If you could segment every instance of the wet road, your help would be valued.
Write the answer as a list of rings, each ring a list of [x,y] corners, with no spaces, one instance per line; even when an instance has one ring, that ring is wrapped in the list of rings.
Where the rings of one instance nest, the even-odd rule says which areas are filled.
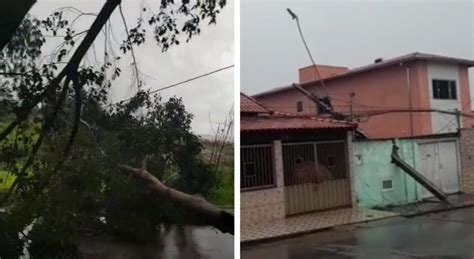
[[[94,240],[87,240],[80,245],[79,250],[82,258],[87,259],[94,259],[98,258],[105,259],[180,259],[196,258],[210,259],[233,258],[234,251],[233,236],[228,234],[223,234],[216,230],[208,227],[187,227],[183,232],[179,233],[173,230],[169,233],[163,236],[163,242],[159,244],[149,245],[140,245],[114,241]]]
[[[242,258],[251,259],[263,258],[280,259],[303,259],[326,258],[470,258],[474,258],[474,208],[464,209],[407,219],[399,218],[347,227],[341,227],[335,230],[317,233],[298,238],[290,239],[267,244],[244,248],[241,254]]]
[[[233,236],[229,234],[223,234],[213,228],[207,227],[186,227],[184,231],[177,232],[173,230],[163,235],[162,239],[162,243],[143,245],[117,241],[91,238],[84,240],[78,248],[80,257],[84,259],[180,259],[187,259],[191,258],[202,259],[221,259],[234,258],[234,249]],[[25,255],[20,259],[31,259],[26,249]]]

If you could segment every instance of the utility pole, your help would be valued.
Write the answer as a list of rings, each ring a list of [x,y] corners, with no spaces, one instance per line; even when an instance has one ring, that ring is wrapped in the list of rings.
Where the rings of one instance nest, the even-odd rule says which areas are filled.
[[[410,130],[410,136],[412,139],[410,139],[411,143],[411,147],[412,163],[413,166],[416,166],[415,145],[415,143],[413,139],[414,136],[414,124],[413,117],[412,90],[410,77],[411,75],[410,67],[406,65],[406,84],[408,95],[409,116]],[[404,177],[405,193],[407,203],[409,201],[408,192],[407,178],[406,174],[404,174]]]
[[[456,114],[457,128],[458,133],[460,132],[461,126],[460,114],[460,110],[456,108],[455,110]]]
[[[410,132],[410,136],[413,137],[414,135],[414,122],[412,108],[413,110],[412,97],[412,90],[410,77],[411,75],[409,66],[407,66],[406,69],[406,83],[408,95],[408,104],[410,112],[409,113]]]
[[[290,15],[292,19],[296,21],[297,27],[302,41],[313,66],[316,78],[314,78],[320,81],[321,87],[326,93],[326,97],[329,101],[329,105],[323,101],[319,97],[312,93],[310,93],[297,84],[292,85],[299,90],[303,94],[316,103],[317,108],[323,108],[327,112],[337,119],[344,119],[340,114],[335,112],[330,104],[330,99],[327,92],[324,81],[320,74],[312,55],[310,50],[307,44],[302,31],[298,17],[291,9],[287,8],[287,11]]]
[[[310,59],[313,65],[315,72],[317,79],[321,82],[321,86],[325,89],[325,85],[323,80],[320,74],[312,55],[304,37],[299,21],[298,16],[288,8],[287,9],[288,13],[289,13],[293,20],[296,20],[296,22],[300,36],[302,40],[307,52]]]
[[[334,111],[331,105],[328,105],[315,95],[311,93],[305,89],[299,84],[293,83],[292,86],[294,87],[304,95],[314,102],[315,102],[318,107],[321,107],[326,110],[330,114],[331,114],[334,119],[341,120],[346,120],[348,116],[338,112]]]
[[[354,117],[353,112],[353,103],[355,95],[355,92],[351,92],[349,95],[350,99],[350,111],[349,122],[352,122]]]

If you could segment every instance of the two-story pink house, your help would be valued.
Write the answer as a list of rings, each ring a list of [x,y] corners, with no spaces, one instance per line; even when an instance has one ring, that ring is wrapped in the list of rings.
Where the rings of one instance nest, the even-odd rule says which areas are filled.
[[[431,109],[450,111],[459,111],[463,114],[472,114],[471,107],[468,68],[474,66],[474,61],[430,54],[414,53],[386,60],[378,59],[372,64],[357,68],[351,69],[340,67],[317,65],[319,72],[326,86],[322,87],[313,67],[306,67],[299,70],[300,83],[304,88],[320,97],[330,96],[334,110],[347,114],[366,115],[359,118],[360,129],[370,138],[388,138],[425,135],[454,132],[459,128],[470,128],[474,126],[474,120],[466,116],[459,116],[427,111]],[[254,97],[270,109],[287,112],[309,114],[318,114],[316,105],[292,86],[286,86],[257,94]],[[407,110],[416,110],[411,113]]]

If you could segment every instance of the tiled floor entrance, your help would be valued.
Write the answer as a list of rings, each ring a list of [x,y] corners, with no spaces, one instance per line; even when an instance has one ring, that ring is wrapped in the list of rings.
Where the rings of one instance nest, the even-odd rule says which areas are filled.
[[[302,215],[274,221],[251,225],[245,225],[241,226],[241,242],[246,242],[262,240],[288,236],[300,233],[308,232],[346,224],[358,223],[400,215],[398,213],[388,212],[369,209],[355,208],[344,208],[346,209],[333,210],[325,212],[320,212]]]

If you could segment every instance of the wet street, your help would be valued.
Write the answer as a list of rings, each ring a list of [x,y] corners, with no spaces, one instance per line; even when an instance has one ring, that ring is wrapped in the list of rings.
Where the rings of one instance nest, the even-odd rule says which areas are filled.
[[[184,231],[177,232],[173,230],[168,233],[164,234],[161,243],[143,245],[117,241],[113,240],[96,239],[92,238],[84,240],[78,248],[80,257],[86,259],[185,259],[189,258],[210,259],[234,258],[234,251],[233,236],[229,234],[222,234],[219,231],[209,227],[185,227]],[[21,257],[23,259],[30,259],[29,253],[25,250],[26,255]]]
[[[343,226],[336,229],[281,241],[249,247],[243,247],[242,258],[251,259],[263,258],[282,259],[344,258],[470,258],[474,258],[474,208],[463,209],[412,218],[395,218],[352,226]]]
[[[89,240],[84,242],[79,248],[81,258],[90,259],[94,258],[111,259],[133,259],[137,258],[148,259],[159,259],[163,258],[178,259],[195,258],[210,259],[233,258],[234,251],[233,236],[228,234],[222,234],[217,230],[207,227],[188,227],[182,232],[172,231],[163,236],[163,243],[152,245],[139,245],[122,242],[98,240]]]

